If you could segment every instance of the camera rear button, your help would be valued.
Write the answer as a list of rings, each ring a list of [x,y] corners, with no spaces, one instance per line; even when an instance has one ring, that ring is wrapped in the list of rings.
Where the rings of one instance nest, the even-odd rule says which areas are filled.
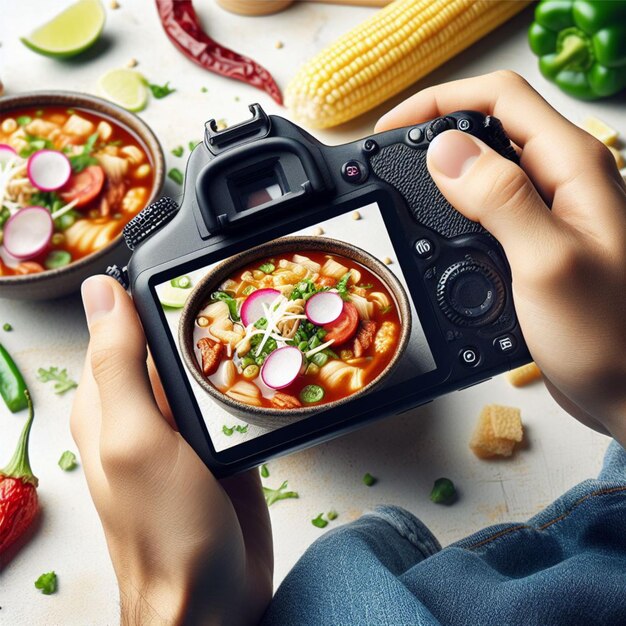
[[[424,259],[431,257],[433,253],[434,249],[433,243],[429,239],[425,238],[421,238],[415,242],[414,248],[418,257]]]
[[[494,339],[493,344],[494,348],[501,353],[506,354],[514,351],[517,346],[517,342],[515,336],[511,334],[505,334]]]
[[[368,172],[366,166],[362,163],[356,160],[351,160],[344,163],[341,169],[342,176],[347,182],[355,184],[361,183],[367,178]]]
[[[407,136],[409,141],[416,144],[421,142],[423,138],[423,131],[419,127],[415,127],[409,131]]]
[[[480,360],[480,355],[477,349],[470,347],[465,347],[460,350],[459,355],[459,360],[464,366],[473,368],[473,367],[477,366]]]

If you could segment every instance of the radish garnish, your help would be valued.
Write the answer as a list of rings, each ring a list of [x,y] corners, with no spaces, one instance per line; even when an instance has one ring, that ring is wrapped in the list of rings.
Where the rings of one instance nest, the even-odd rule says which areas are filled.
[[[286,346],[275,350],[268,355],[261,369],[261,378],[266,385],[274,389],[281,389],[291,384],[299,376],[303,363],[303,354],[299,349],[293,346]]]
[[[3,242],[7,252],[17,259],[24,260],[33,258],[43,253],[48,248],[54,229],[54,224],[50,213],[47,209],[37,206],[30,206],[22,209],[13,214],[5,223],[4,228]]]
[[[4,167],[10,160],[17,157],[17,153],[12,147],[7,144],[0,144],[0,167]]]
[[[67,183],[71,175],[71,165],[69,160],[63,153],[53,150],[44,149],[36,152],[29,157],[27,168],[28,176],[32,184],[37,188],[43,191],[52,191],[60,188]]]
[[[314,324],[319,325],[323,325],[331,323],[338,319],[342,312],[343,308],[343,301],[338,293],[327,291],[325,292],[320,292],[310,297],[306,304],[305,311],[308,320]]]
[[[241,307],[240,314],[242,322],[246,327],[251,324],[253,324],[265,315],[264,305],[269,306],[275,301],[277,297],[281,295],[280,291],[270,288],[265,289],[260,289],[253,292],[246,298]]]

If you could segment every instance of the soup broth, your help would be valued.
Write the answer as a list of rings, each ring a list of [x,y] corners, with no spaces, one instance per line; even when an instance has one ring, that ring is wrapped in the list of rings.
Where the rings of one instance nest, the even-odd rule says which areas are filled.
[[[400,319],[397,304],[386,285],[368,269],[345,256],[315,251],[303,251],[296,254],[285,254],[260,260],[239,271],[223,283],[195,318],[194,342],[198,364],[205,377],[219,390],[231,398],[253,406],[287,410],[333,402],[351,395],[375,380],[385,369],[394,355],[400,332]]]
[[[79,108],[44,107],[23,109],[0,115],[0,170],[0,229],[0,237],[4,234],[7,221],[25,207],[41,207],[49,211],[53,219],[53,229],[44,247],[17,257],[12,255],[8,239],[0,239],[0,276],[36,273],[63,266],[98,251],[113,241],[121,232],[123,228],[147,203],[154,181],[154,166],[146,149],[135,136],[112,120]],[[39,188],[31,175],[29,160],[40,151],[59,152],[69,158],[71,173],[67,182],[51,191]]]

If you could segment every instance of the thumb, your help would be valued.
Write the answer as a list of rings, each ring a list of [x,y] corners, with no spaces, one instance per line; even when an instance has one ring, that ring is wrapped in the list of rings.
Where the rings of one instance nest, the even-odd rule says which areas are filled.
[[[160,422],[165,423],[158,409],[148,375],[146,340],[131,299],[118,283],[111,278],[103,276],[92,276],[83,283],[81,291],[90,334],[89,362],[100,396],[102,415],[101,438],[112,442],[132,439],[133,434],[148,431]]]
[[[429,147],[427,155],[428,169],[435,183],[452,206],[469,219],[480,222],[502,245],[512,265],[518,260],[528,259],[528,254],[546,247],[548,239],[556,232],[553,216],[528,177],[520,167],[497,153],[480,140],[460,131],[450,130],[435,137]]]

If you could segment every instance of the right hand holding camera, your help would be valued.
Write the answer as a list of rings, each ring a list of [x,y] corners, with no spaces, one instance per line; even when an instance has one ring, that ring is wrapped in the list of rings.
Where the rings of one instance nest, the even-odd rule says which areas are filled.
[[[548,388],[559,404],[583,423],[610,434],[626,447],[626,187],[608,150],[600,142],[558,114],[522,78],[511,72],[498,72],[485,76],[452,82],[421,91],[385,115],[377,124],[377,132],[417,123],[460,109],[474,109],[498,116],[511,139],[521,148],[521,168],[494,152],[480,140],[455,130],[436,136],[427,153],[430,174],[447,200],[466,217],[479,222],[502,243],[512,270],[515,306],[529,350],[544,374]]]

